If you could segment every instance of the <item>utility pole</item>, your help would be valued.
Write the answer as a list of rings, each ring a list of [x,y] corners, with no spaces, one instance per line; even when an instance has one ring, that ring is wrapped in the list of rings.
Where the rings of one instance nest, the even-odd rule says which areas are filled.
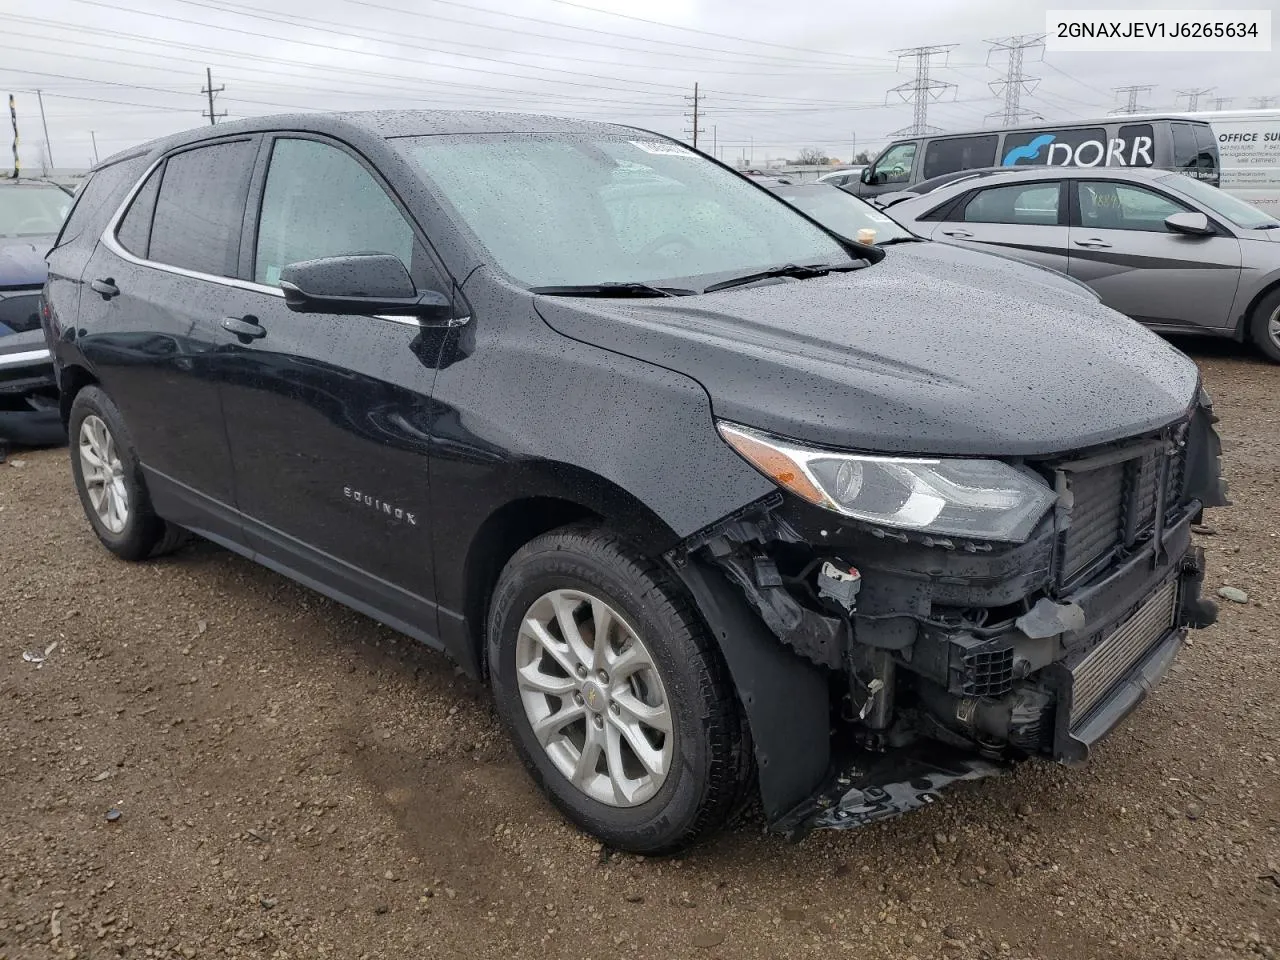
[[[712,132],[713,134],[713,146],[712,155],[718,158],[718,125],[713,124]]]
[[[45,116],[41,90],[36,90],[38,100],[45,140],[45,153],[49,169],[54,169],[55,167],[52,156],[47,124]]]
[[[13,94],[9,94],[8,101],[11,122],[13,133],[12,149],[13,159],[13,169],[12,178],[16,180],[20,174],[19,143],[19,132],[18,128],[15,98]]]
[[[1212,110],[1219,111],[1223,110],[1231,104],[1235,98],[1233,97],[1217,97],[1212,100],[1213,105]]]
[[[1127,100],[1125,106],[1114,109],[1107,115],[1115,115],[1132,114],[1144,111],[1149,108],[1138,105],[1138,97],[1142,94],[1155,89],[1155,85],[1131,85],[1113,88],[1114,92],[1127,95]]]
[[[90,130],[92,145],[93,143],[93,150],[94,162],[96,165],[99,161],[98,152],[96,145],[96,135],[94,130]]]
[[[1024,116],[1039,120],[1039,115],[1033,111],[1023,111],[1020,107],[1020,98],[1023,92],[1031,94],[1041,80],[1037,77],[1028,77],[1023,72],[1024,55],[1028,51],[1039,50],[1043,56],[1045,34],[1014,36],[985,41],[992,47],[988,52],[987,65],[991,64],[992,55],[1001,52],[1007,53],[1006,79],[989,82],[989,86],[995,96],[1003,96],[1004,104],[1003,109],[987,116],[998,118],[1004,127],[1016,126]]]
[[[1198,107],[1200,97],[1212,92],[1214,88],[1196,89],[1180,90],[1176,91],[1179,97],[1186,97],[1188,101],[1187,106],[1188,112],[1195,112]]]
[[[211,125],[215,125],[218,117],[226,117],[226,111],[217,114],[214,109],[214,95],[225,90],[225,84],[214,89],[211,74],[211,68],[206,67],[206,85],[200,92],[208,95],[208,112],[202,112],[202,116],[209,118]]]
[[[1280,97],[1272,96],[1261,96],[1251,98],[1254,105],[1260,109],[1266,109],[1270,107],[1275,103],[1280,100]]]
[[[903,58],[913,58],[916,62],[915,79],[890,89],[886,98],[887,104],[890,94],[898,93],[903,102],[914,104],[913,122],[910,126],[894,132],[892,136],[905,135],[919,135],[931,132],[936,132],[940,129],[927,124],[927,112],[929,104],[940,99],[948,90],[953,91],[957,89],[956,84],[930,79],[930,67],[934,56],[942,56],[945,61],[955,44],[923,46],[890,51],[898,55],[900,69]]]
[[[695,81],[693,96],[684,98],[692,105],[692,114],[685,114],[686,118],[691,118],[692,128],[686,128],[684,132],[692,135],[692,147],[697,150],[699,135],[705,131],[700,127],[701,111],[701,100],[699,90],[699,84]]]

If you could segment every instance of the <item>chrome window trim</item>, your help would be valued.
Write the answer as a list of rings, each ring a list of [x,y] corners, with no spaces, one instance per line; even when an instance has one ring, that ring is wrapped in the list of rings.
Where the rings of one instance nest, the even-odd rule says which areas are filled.
[[[136,256],[124,248],[116,239],[116,232],[130,205],[152,174],[167,158],[167,153],[152,163],[137,180],[108,222],[100,238],[102,244],[115,255],[129,263],[175,275],[284,299],[284,292],[279,288],[240,279],[204,273]],[[418,318],[374,315],[373,318],[421,329],[422,324]]]

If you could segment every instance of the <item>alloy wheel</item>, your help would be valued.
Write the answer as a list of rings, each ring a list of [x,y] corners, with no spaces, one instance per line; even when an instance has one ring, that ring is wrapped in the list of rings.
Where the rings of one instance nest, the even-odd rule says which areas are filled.
[[[1269,319],[1267,327],[1267,334],[1273,345],[1280,349],[1280,306],[1278,306]]]
[[[90,414],[82,421],[79,432],[79,454],[84,485],[92,508],[103,526],[114,535],[122,533],[129,519],[129,501],[123,475],[123,466],[117,452],[114,440],[105,422],[98,415]]]
[[[535,737],[556,768],[580,791],[599,802],[618,808],[643,804],[657,793],[671,769],[674,752],[673,718],[663,682],[653,658],[633,628],[606,602],[585,592],[565,589],[548,592],[533,603],[521,621],[516,650],[516,679],[523,707]]]

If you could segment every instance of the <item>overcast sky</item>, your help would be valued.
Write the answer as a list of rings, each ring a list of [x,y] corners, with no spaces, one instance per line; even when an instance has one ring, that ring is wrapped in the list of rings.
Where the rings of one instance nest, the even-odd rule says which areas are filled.
[[[928,123],[950,131],[980,128],[1001,105],[987,84],[1004,75],[1005,63],[984,41],[1044,31],[1044,10],[1119,7],[1099,0],[909,0],[801,5],[771,0],[304,0],[45,0],[0,8],[0,92],[16,94],[24,168],[39,169],[43,137],[35,89],[43,90],[53,160],[58,168],[83,168],[93,158],[92,131],[101,157],[154,137],[205,123],[204,67],[221,87],[214,108],[232,118],[304,110],[434,107],[495,109],[614,119],[687,139],[694,82],[703,94],[700,145],[732,161],[750,152],[756,165],[810,146],[847,160],[856,148],[878,152],[893,132],[912,123],[912,107],[889,90],[914,78],[914,62],[899,62],[890,51],[924,44],[955,44],[946,63],[936,58],[931,77],[954,85],[929,107]],[[1021,105],[1051,120],[1099,116],[1117,105],[1116,85],[1154,84],[1139,103],[1164,110],[1179,104],[1180,88],[1217,88],[1200,102],[1203,110],[1214,96],[1235,97],[1234,108],[1248,107],[1251,96],[1280,96],[1280,52],[1245,54],[1044,54],[1032,51],[1023,71],[1041,80]],[[1175,0],[1125,0],[1124,8],[1208,8]],[[1274,8],[1277,0],[1253,0],[1232,6]]]

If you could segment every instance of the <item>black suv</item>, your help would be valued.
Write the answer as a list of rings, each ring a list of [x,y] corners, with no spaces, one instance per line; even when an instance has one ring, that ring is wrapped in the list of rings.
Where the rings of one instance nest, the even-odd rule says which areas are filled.
[[[1189,527],[1203,506],[1224,503],[1211,410],[1193,363],[1159,339],[1044,271],[919,241],[875,249],[838,237],[732,170],[657,134],[611,125],[511,115],[412,112],[269,118],[203,128],[113,158],[94,170],[49,258],[45,331],[55,358],[76,486],[96,535],[117,556],[137,561],[172,548],[191,530],[446,652],[474,676],[487,678],[522,759],[558,807],[611,845],[638,851],[671,851],[723,823],[758,789],[769,824],[784,832],[858,824],[930,802],[947,781],[984,775],[1026,756],[1079,762],[1166,671],[1188,627],[1213,620]]]

